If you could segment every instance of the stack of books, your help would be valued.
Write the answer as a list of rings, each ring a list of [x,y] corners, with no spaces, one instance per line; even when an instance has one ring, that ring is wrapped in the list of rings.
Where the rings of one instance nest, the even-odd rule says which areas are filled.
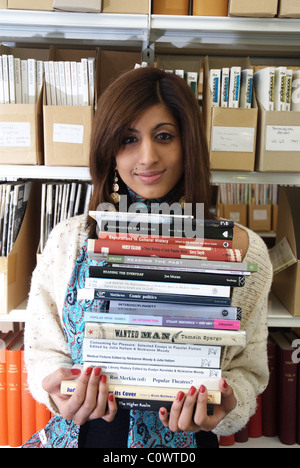
[[[128,220],[127,213],[93,212],[99,229],[97,239],[88,239],[87,253],[92,262],[84,288],[78,290],[77,300],[92,302],[85,312],[85,331],[83,343],[83,365],[98,365],[107,376],[109,391],[113,392],[118,401],[119,407],[146,410],[155,410],[162,406],[169,408],[180,390],[187,394],[192,384],[197,388],[203,384],[208,389],[208,406],[210,410],[221,401],[218,383],[221,377],[220,361],[222,346],[245,346],[245,332],[240,330],[241,308],[231,306],[232,287],[244,287],[246,277],[257,271],[257,265],[242,262],[242,251],[232,248],[233,230],[233,221],[202,220],[204,236],[200,238],[184,237],[184,231],[171,217],[158,216],[159,234],[154,235],[147,216],[139,213]],[[76,381],[62,383],[62,393],[72,394],[76,386]],[[163,224],[168,235],[161,234]]]
[[[253,80],[253,69],[244,69],[243,71],[241,66],[234,66],[232,67],[217,69],[210,69],[209,74],[209,83],[211,95],[211,103],[212,107],[237,108],[252,108]]]

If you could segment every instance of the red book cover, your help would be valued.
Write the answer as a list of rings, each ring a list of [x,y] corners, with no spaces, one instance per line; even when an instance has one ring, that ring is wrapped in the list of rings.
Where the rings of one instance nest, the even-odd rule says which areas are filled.
[[[8,445],[11,447],[16,447],[21,446],[22,442],[21,415],[21,349],[23,345],[23,329],[17,333],[12,342],[6,347],[6,359],[7,391],[7,403],[8,425]]]
[[[6,348],[9,342],[13,339],[14,335],[12,331],[5,333],[0,333],[1,346],[0,347],[0,446],[8,446],[8,431],[7,408],[7,387],[6,364]]]
[[[43,404],[36,402],[35,414],[36,416],[36,432],[37,432],[45,428],[51,417],[51,414],[49,409]]]
[[[277,376],[277,346],[273,339],[269,336],[267,347],[268,356],[269,376],[269,381],[267,386],[265,390],[262,394],[262,435],[266,437],[275,437],[277,434],[277,415],[278,399]]]
[[[235,442],[240,443],[244,443],[248,441],[249,440],[248,429],[248,425],[246,425],[246,426],[235,434]]]
[[[262,401],[261,395],[258,395],[257,400],[257,406],[256,411],[251,417],[249,420],[248,425],[248,436],[251,438],[258,438],[262,436],[262,420],[261,399]]]
[[[238,262],[242,262],[242,253],[240,249],[230,249],[206,247],[196,247],[192,248],[189,246],[186,247],[178,245],[151,244],[124,242],[116,240],[112,240],[90,239],[88,243],[88,253],[90,252],[105,255],[113,254],[114,255],[126,255],[153,256],[167,258],[188,258],[219,261]]]
[[[228,436],[220,436],[219,441],[219,445],[220,447],[233,446],[235,443],[235,434]]]
[[[27,379],[27,371],[24,360],[24,346],[21,352],[21,396],[22,406],[21,404],[22,412],[21,416],[22,434],[22,444],[28,441],[32,435],[36,432],[36,422],[35,413],[36,403],[29,390]]]
[[[199,238],[187,238],[167,236],[160,236],[140,234],[118,233],[103,232],[99,232],[98,238],[102,240],[119,240],[127,242],[143,242],[147,243],[154,244],[160,243],[164,245],[184,245],[193,247],[194,246],[199,246],[219,248],[232,248],[232,240]]]

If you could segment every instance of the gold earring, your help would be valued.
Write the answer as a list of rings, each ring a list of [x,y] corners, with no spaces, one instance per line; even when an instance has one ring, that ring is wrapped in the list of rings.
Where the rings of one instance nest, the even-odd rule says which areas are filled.
[[[182,209],[184,209],[184,206],[186,202],[186,198],[187,197],[183,196],[179,199],[179,203]]]
[[[117,173],[115,170],[113,185],[112,186],[113,192],[111,193],[111,197],[114,203],[119,203],[120,199],[120,196],[118,192],[119,188]]]

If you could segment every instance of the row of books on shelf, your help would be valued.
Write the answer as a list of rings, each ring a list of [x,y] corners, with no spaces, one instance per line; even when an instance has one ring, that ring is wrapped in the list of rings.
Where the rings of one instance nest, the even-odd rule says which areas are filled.
[[[186,395],[191,387],[206,386],[208,394],[208,411],[212,413],[216,404],[220,404],[220,392],[218,383],[222,375],[220,365],[222,346],[245,346],[245,332],[240,329],[241,308],[231,306],[232,287],[243,287],[246,278],[256,271],[257,265],[242,262],[241,251],[222,247],[212,247],[216,241],[232,240],[234,223],[225,221],[202,220],[204,235],[202,239],[184,235],[183,228],[172,217],[162,215],[135,214],[107,212],[91,212],[98,225],[98,238],[87,240],[87,254],[90,261],[89,271],[83,288],[78,290],[77,298],[84,310],[85,325],[83,343],[83,366],[100,366],[107,375],[109,386],[121,409],[158,410],[162,405],[169,409],[179,391]],[[62,383],[61,391],[66,394],[72,394],[76,388],[76,381]],[[158,234],[150,235],[151,223],[157,224]],[[162,234],[163,228],[167,233]]]
[[[83,58],[79,61],[70,61],[66,60],[54,61],[55,60],[46,61],[38,60],[33,58],[21,59],[11,54],[2,54],[0,57],[0,104],[36,104],[41,92],[44,80],[45,81],[47,105],[58,105],[67,106],[88,105],[93,106],[95,98],[95,57]]]
[[[29,390],[27,380],[27,371],[24,362],[24,341],[23,330],[16,332],[10,331],[6,332],[0,332],[0,418],[0,446],[18,447],[25,443],[34,433],[43,429],[48,422],[51,416],[49,409],[45,405],[41,404],[34,400]]]
[[[218,184],[217,199],[217,203],[226,204],[245,204],[264,205],[269,204],[274,205],[278,205],[279,185],[275,184],[262,184],[240,183],[228,183],[222,182]]]
[[[257,399],[257,408],[255,413],[250,419],[246,427],[237,433],[231,436],[221,438],[220,444],[224,446],[230,446],[235,444],[235,442],[244,443],[251,438],[268,437],[266,438],[277,437],[281,443],[288,446],[295,445],[300,445],[300,406],[299,402],[300,392],[300,366],[299,351],[300,337],[299,330],[290,330],[289,328],[280,330],[270,330],[268,341],[268,356],[270,376],[267,388]]]

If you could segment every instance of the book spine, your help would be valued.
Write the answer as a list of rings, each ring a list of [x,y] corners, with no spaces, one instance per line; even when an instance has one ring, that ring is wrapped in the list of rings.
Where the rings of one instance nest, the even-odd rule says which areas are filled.
[[[275,69],[275,78],[274,99],[274,110],[277,111],[286,111],[286,84],[287,68],[285,67],[279,67]]]
[[[107,290],[103,290],[88,288],[83,289],[78,289],[78,300],[118,300],[154,302],[170,303],[171,304],[193,305],[230,306],[230,298],[218,297],[189,295],[183,294],[175,296],[174,294],[154,293],[142,293],[129,291]]]
[[[18,104],[22,103],[22,90],[21,71],[21,61],[19,58],[15,58],[14,60],[15,74],[15,87],[16,99],[16,103]]]
[[[141,315],[131,314],[103,313],[87,311],[85,313],[85,322],[112,323],[118,324],[139,325],[156,326],[177,327],[194,328],[213,329],[236,330],[240,330],[240,321],[228,320],[207,319],[199,318],[198,319],[186,317],[170,316]]]
[[[231,67],[230,72],[230,81],[229,96],[229,100],[228,107],[233,108],[237,108],[239,107],[240,95],[240,85],[241,71],[241,67]]]
[[[8,56],[5,54],[2,55],[3,76],[4,96],[4,102],[5,104],[9,104],[10,103],[9,84],[9,75]]]
[[[13,55],[8,55],[8,67],[9,87],[10,104],[14,104],[16,103],[15,84],[15,74],[14,59]]]
[[[0,104],[4,104],[4,89],[3,72],[2,57],[0,54]]]
[[[223,68],[222,71],[222,75],[221,94],[221,107],[226,108],[228,107],[229,99],[229,86],[230,76],[230,72],[229,68]]]
[[[205,345],[164,343],[134,340],[122,340],[94,339],[90,338],[83,340],[83,362],[124,364],[137,365],[155,365],[171,367],[178,366],[204,368],[211,368],[215,369],[220,367],[220,360],[221,346],[217,345]]]
[[[211,285],[219,285],[235,287],[243,287],[245,283],[245,277],[240,275],[234,275],[202,273],[186,271],[167,271],[156,269],[150,269],[120,268],[116,267],[110,268],[98,266],[89,267],[89,277],[103,278],[129,279],[146,281],[171,282],[176,282]]]
[[[130,340],[146,341],[162,343],[190,344],[205,345],[236,346],[245,346],[245,331],[206,329],[202,329],[171,327],[160,326],[160,327],[144,325],[122,325],[107,323],[85,322],[85,338],[89,339]]]
[[[250,109],[252,106],[253,83],[253,70],[251,69],[246,69],[241,72],[241,84],[240,103],[240,107]]]
[[[29,104],[36,104],[37,100],[36,98],[37,96],[37,88],[36,83],[37,83],[36,79],[37,75],[37,64],[35,59],[28,59],[28,100]]]
[[[99,253],[103,255],[114,254],[121,255],[130,254],[142,256],[149,256],[154,255],[158,257],[179,258],[190,258],[219,261],[238,262],[242,262],[242,251],[239,249],[233,249],[202,247],[197,247],[191,248],[188,246],[168,246],[157,244],[153,245],[151,244],[137,243],[133,244],[120,241],[113,241],[96,239],[89,243],[89,249],[91,249],[92,253]]]
[[[185,259],[176,259],[153,257],[144,257],[124,255],[112,255],[102,256],[99,254],[95,254],[109,263],[133,264],[138,265],[158,266],[173,267],[180,267],[192,269],[213,269],[228,270],[228,262],[209,261],[201,260],[201,261]],[[236,270],[248,272],[257,272],[257,264],[244,262],[230,262],[230,270]],[[88,240],[88,250],[90,255],[92,250],[90,240]]]
[[[286,100],[286,111],[290,111],[291,110],[292,98],[292,86],[293,76],[293,72],[291,69],[287,69],[286,82],[286,97],[285,102]]]
[[[242,312],[242,308],[236,307],[194,306],[184,306],[184,310],[180,304],[172,304],[171,306],[165,303],[130,302],[122,301],[109,301],[107,308],[108,313],[125,314],[151,315],[178,316],[193,318],[197,318],[219,320],[241,320]]]
[[[209,82],[211,98],[211,106],[214,107],[219,107],[220,105],[220,99],[221,79],[221,70],[219,69],[211,69],[209,72]]]
[[[188,291],[188,295],[221,297],[230,297],[230,286],[211,285],[186,283],[168,282],[133,280],[127,279],[125,282],[123,279],[107,278],[95,278],[91,277],[86,279],[85,287],[87,288],[96,289],[126,291],[134,291],[148,293],[162,293],[178,295],[184,294]]]
[[[129,242],[142,242],[155,244],[157,243],[161,243],[165,245],[173,244],[177,245],[213,247],[216,248],[232,248],[232,240],[215,239],[211,239],[203,238],[204,239],[195,238],[169,237],[157,236],[134,234],[121,233],[103,232],[98,232],[98,238],[102,240],[119,240]]]

